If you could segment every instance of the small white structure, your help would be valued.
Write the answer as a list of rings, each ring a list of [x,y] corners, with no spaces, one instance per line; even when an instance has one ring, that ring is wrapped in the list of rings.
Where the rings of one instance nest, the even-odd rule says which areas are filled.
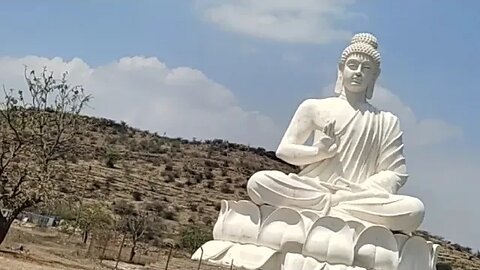
[[[339,61],[337,82],[334,90],[336,97],[306,100],[298,108],[276,152],[277,156],[287,162],[303,168],[299,174],[276,171],[259,171],[248,180],[247,190],[251,201],[223,201],[221,210],[213,232],[214,240],[207,242],[193,255],[193,259],[202,259],[227,266],[233,261],[234,266],[249,269],[285,270],[358,269],[407,270],[435,270],[437,246],[411,234],[423,222],[424,208],[421,200],[396,193],[404,185],[408,177],[403,152],[402,134],[398,118],[391,113],[379,110],[367,102],[373,95],[375,82],[380,73],[380,55],[377,49],[377,39],[369,33],[361,33],[354,36],[350,45],[345,48]],[[312,134],[314,139],[312,145],[304,145]]]

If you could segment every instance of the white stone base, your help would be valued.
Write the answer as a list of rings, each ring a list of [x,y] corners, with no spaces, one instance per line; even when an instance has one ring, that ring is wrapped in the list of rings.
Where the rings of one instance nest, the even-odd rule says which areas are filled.
[[[311,211],[300,211],[289,208],[276,208],[269,206],[258,206],[249,201],[222,201],[222,207],[213,232],[214,240],[205,243],[191,258],[197,260],[201,258],[217,264],[228,266],[233,262],[235,267],[248,269],[283,270],[370,269],[393,270],[435,270],[437,251],[438,246],[418,237],[401,234],[394,234],[386,228],[379,226],[366,225],[356,221],[346,221],[337,217],[323,216],[319,213]]]

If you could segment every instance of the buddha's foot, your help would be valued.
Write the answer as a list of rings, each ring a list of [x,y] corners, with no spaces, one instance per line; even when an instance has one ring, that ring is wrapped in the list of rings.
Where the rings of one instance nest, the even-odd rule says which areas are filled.
[[[222,201],[222,208],[213,232],[214,240],[206,243],[191,257],[197,260],[201,258],[217,264],[229,265],[233,262],[235,267],[250,269],[279,270],[343,269],[422,270],[435,270],[437,251],[437,245],[430,243],[419,237],[413,237],[403,234],[394,234],[385,227],[362,223],[355,221],[346,221],[337,217],[323,216],[317,212],[305,210],[301,211],[288,208],[276,208],[266,205],[260,207],[249,201]]]

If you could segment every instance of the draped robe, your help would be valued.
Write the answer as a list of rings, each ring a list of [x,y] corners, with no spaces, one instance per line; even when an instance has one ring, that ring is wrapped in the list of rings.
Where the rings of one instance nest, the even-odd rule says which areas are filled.
[[[423,220],[424,210],[422,202],[415,198],[396,194],[399,188],[404,185],[407,178],[401,131],[398,118],[389,112],[380,111],[369,105],[366,109],[356,111],[349,121],[336,132],[337,142],[337,154],[331,158],[310,164],[305,167],[297,174],[292,173],[288,174],[278,171],[263,171],[255,173],[248,181],[247,190],[250,197],[256,204],[266,204],[304,209],[310,209],[322,212],[326,215],[337,215],[370,224],[385,225],[393,230],[412,231],[417,228]],[[360,191],[337,191],[337,187],[345,183],[337,182],[340,177],[351,183],[358,184],[364,188]],[[314,143],[319,142],[321,136],[326,136],[322,131],[316,131],[314,135]]]

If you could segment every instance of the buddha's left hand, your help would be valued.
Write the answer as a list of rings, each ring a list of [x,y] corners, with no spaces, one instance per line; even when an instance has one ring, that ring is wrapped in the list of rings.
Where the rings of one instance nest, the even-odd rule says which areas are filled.
[[[372,195],[376,195],[383,196],[381,195],[387,196],[388,192],[384,189],[377,185],[359,184],[351,182],[345,179],[346,178],[339,177],[334,181],[335,185],[338,181],[339,182],[346,186],[352,193],[363,193],[368,192],[372,194]]]
[[[354,183],[345,179],[341,177],[338,177],[334,182],[334,184],[337,184],[339,182],[343,185],[347,187],[349,190],[350,191],[354,193],[363,192],[369,190],[369,188],[365,185]]]
[[[331,205],[334,206],[338,205],[341,201],[350,201],[359,199],[363,199],[373,197],[379,197],[388,198],[389,194],[385,191],[373,188],[367,185],[353,183],[343,178],[339,178],[334,182],[341,182],[348,187],[349,190],[339,190],[331,195]]]

